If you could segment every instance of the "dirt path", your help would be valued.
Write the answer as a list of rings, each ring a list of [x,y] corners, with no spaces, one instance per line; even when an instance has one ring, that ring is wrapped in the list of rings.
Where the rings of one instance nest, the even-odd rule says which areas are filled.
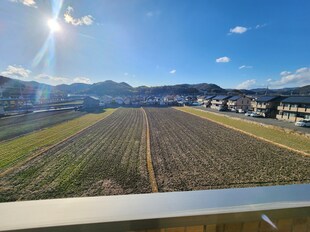
[[[147,167],[149,175],[151,187],[152,187],[152,192],[158,192],[158,188],[156,180],[154,171],[152,162],[151,149],[150,132],[148,118],[146,113],[144,109],[142,108],[141,108],[143,112],[146,123],[146,134],[147,156]]]

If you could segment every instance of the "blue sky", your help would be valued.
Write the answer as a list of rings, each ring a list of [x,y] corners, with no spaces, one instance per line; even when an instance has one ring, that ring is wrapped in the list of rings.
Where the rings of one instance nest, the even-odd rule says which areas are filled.
[[[306,0],[181,0],[84,0],[56,1],[34,0],[1,0],[0,5],[0,74],[23,80],[33,80],[54,85],[65,83],[69,84],[74,82],[93,83],[107,80],[124,81],[134,86],[145,85],[151,86],[186,83],[214,83],[226,88],[252,88],[261,87],[280,88],[310,84],[310,1]]]

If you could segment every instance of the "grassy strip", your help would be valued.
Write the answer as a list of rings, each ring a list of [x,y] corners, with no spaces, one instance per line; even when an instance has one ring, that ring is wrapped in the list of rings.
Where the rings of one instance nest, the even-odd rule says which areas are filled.
[[[5,140],[12,139],[26,134],[31,132],[59,124],[66,121],[83,116],[86,112],[72,111],[60,111],[58,112],[39,113],[28,115],[22,116],[10,119],[5,119],[1,120],[0,125],[0,142],[3,142]]]
[[[190,113],[203,118],[208,119],[212,121],[246,133],[262,139],[266,141],[271,142],[276,145],[279,145],[286,148],[290,148],[291,150],[298,151],[304,155],[310,155],[310,140],[303,136],[296,134],[292,134],[276,129],[270,128],[244,121],[236,119],[218,115],[213,113],[187,107],[181,108],[174,108],[187,113]]]
[[[150,135],[149,124],[146,112],[145,111],[143,108],[141,108],[143,112],[146,122],[146,137],[147,143],[146,141],[147,149],[147,168],[149,173],[149,177],[152,189],[152,192],[158,192],[158,186],[156,181],[155,174],[152,163],[151,149],[150,140]]]
[[[26,135],[6,142],[0,143],[0,177],[4,171],[15,166],[31,157],[35,156],[43,151],[45,151],[50,148],[54,145],[57,144],[94,124],[106,117],[115,111],[115,109],[109,109],[104,112],[97,114],[88,114],[79,118],[68,121],[43,130]]]

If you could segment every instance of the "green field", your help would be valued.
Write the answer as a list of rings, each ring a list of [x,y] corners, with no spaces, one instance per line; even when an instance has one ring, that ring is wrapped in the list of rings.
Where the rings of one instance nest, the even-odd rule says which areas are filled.
[[[310,139],[304,136],[296,134],[290,133],[276,129],[266,127],[256,124],[223,116],[212,113],[199,110],[188,107],[177,107],[176,109],[199,116],[204,118],[209,119],[214,121],[240,130],[273,142],[310,154]]]
[[[108,109],[102,113],[92,114],[90,113],[75,119],[38,131],[15,139],[10,141],[5,141],[0,143],[0,176],[6,170],[22,163],[30,158],[35,156],[41,151],[53,145],[58,143],[67,138],[97,122],[106,117],[115,111],[115,109]]]
[[[76,118],[80,117],[86,114],[86,112],[77,111],[69,110],[64,111],[55,111],[49,112],[33,113],[5,118],[0,119],[0,142],[4,140],[11,139],[15,137],[19,136],[38,130],[58,124]]]

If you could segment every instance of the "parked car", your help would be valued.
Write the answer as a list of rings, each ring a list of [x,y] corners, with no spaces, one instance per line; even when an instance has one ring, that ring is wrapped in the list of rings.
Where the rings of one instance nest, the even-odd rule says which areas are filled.
[[[302,120],[301,120],[295,123],[296,126],[305,127],[310,127],[310,119],[304,119]]]
[[[244,113],[246,112],[242,109],[239,109],[235,112],[238,113]]]
[[[237,110],[233,108],[231,108],[230,111],[233,112],[237,112]]]
[[[254,112],[249,115],[252,117],[264,117],[262,115],[255,112]]]
[[[245,116],[252,116],[250,115],[254,112],[251,111],[247,111],[245,114]]]

